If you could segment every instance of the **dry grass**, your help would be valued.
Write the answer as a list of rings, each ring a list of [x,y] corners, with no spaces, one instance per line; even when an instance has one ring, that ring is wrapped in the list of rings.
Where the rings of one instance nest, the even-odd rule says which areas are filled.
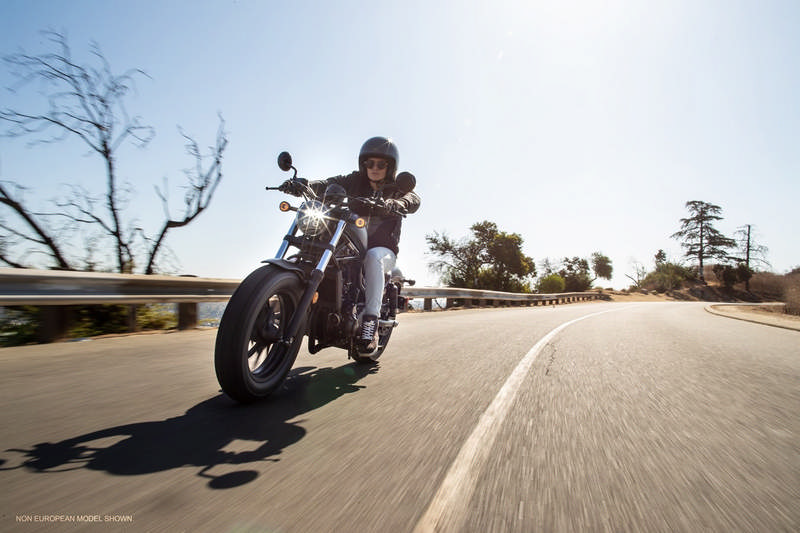
[[[784,300],[787,305],[787,312],[794,315],[800,315],[800,272],[786,277],[788,282],[788,283],[784,293]]]
[[[750,281],[750,290],[755,293],[762,295],[766,299],[771,299],[786,302],[787,313],[796,315],[800,315],[800,272],[796,271],[789,274],[781,275],[770,273],[756,273]]]
[[[659,294],[654,291],[650,291],[646,294],[639,291],[623,291],[607,290],[608,289],[602,291],[602,293],[608,296],[612,301],[625,302],[661,302],[674,300],[675,299],[665,294]]]

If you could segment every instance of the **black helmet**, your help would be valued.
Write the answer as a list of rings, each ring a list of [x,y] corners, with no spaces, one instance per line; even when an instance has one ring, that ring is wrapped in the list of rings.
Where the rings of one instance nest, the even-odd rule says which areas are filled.
[[[388,138],[379,136],[368,139],[362,146],[359,155],[358,161],[359,165],[359,169],[363,170],[363,162],[370,157],[376,157],[388,159],[390,163],[387,172],[387,179],[391,181],[394,180],[395,173],[397,169],[399,160],[399,153],[395,144]]]

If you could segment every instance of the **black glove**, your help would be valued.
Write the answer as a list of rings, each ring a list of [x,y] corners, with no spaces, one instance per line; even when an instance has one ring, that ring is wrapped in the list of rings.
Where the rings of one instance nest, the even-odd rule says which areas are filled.
[[[295,196],[301,196],[307,185],[302,181],[298,179],[290,179],[281,184],[278,188],[279,191]]]
[[[365,216],[371,215],[374,211],[374,203],[368,199],[364,199],[356,197],[352,197],[348,199],[348,205],[351,210],[356,213],[360,215]]]

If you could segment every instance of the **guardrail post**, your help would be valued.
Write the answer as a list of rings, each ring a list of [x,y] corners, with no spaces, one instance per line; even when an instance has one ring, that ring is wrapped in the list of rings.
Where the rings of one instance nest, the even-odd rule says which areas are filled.
[[[423,311],[428,311],[426,312],[432,311],[432,299],[430,298],[425,298],[424,300],[423,307]]]
[[[197,327],[198,323],[198,303],[178,303],[178,329],[180,330],[193,329]]]
[[[140,329],[138,327],[137,316],[137,310],[138,306],[134,304],[128,305],[128,311],[127,324],[128,332],[136,332]]]
[[[49,306],[40,308],[40,321],[37,333],[38,342],[49,343],[65,337],[70,325],[71,311],[70,307],[62,307]]]

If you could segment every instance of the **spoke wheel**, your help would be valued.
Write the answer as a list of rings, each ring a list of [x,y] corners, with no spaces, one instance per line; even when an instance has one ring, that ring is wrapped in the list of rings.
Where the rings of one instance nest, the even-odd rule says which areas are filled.
[[[226,394],[239,402],[248,403],[267,396],[276,390],[282,383],[292,366],[299,350],[305,330],[305,323],[291,343],[284,342],[285,332],[296,311],[303,287],[297,275],[274,266],[268,265],[255,271],[243,281],[232,297],[223,315],[218,332],[215,351],[215,367],[219,383]]]

